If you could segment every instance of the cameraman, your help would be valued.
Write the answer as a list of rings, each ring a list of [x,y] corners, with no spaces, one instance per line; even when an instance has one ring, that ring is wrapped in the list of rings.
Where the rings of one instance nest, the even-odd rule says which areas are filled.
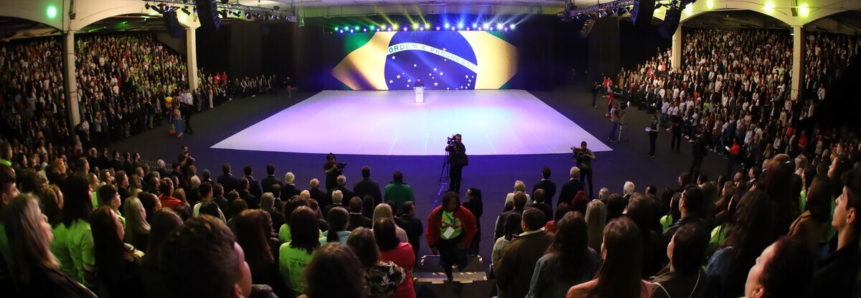
[[[594,198],[593,193],[592,173],[593,173],[591,164],[592,160],[596,160],[596,156],[591,150],[587,148],[587,143],[583,140],[580,147],[575,147],[570,148],[574,151],[574,157],[580,170],[580,180],[584,185],[584,191],[587,184],[589,191],[588,193],[590,198]]]
[[[336,162],[336,156],[332,153],[327,154],[327,160],[324,166],[324,170],[326,178],[325,185],[327,192],[333,189],[338,187],[337,178],[338,176],[342,175],[343,168]]]
[[[462,171],[464,166],[468,166],[468,157],[465,152],[465,147],[462,142],[462,138],[461,134],[454,134],[453,140],[449,140],[448,144],[445,149],[445,151],[449,152],[450,176],[450,186],[448,191],[453,191],[459,193],[461,185]]]

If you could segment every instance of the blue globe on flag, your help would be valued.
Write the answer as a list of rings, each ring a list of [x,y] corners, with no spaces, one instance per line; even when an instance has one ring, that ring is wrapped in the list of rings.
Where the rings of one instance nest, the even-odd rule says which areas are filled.
[[[391,40],[385,66],[385,79],[389,90],[409,90],[413,88],[417,80],[421,79],[426,89],[437,90],[469,90],[474,89],[477,76],[476,69],[477,60],[475,53],[467,40],[458,32],[401,31],[394,34]]]

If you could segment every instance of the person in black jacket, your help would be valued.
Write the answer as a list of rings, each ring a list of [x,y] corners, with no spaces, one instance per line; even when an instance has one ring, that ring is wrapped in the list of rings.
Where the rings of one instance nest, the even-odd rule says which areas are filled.
[[[483,206],[481,190],[474,187],[472,187],[467,190],[466,195],[468,202],[463,203],[463,207],[467,208],[474,216],[476,218],[477,230],[476,234],[473,238],[470,248],[467,252],[468,255],[478,255],[479,251],[479,246],[481,235],[481,223],[480,218],[483,213]]]
[[[557,207],[559,203],[565,202],[570,204],[571,200],[576,196],[577,192],[584,190],[584,184],[579,179],[581,172],[579,168],[575,166],[571,168],[570,173],[570,180],[564,184],[562,187],[557,205]]]
[[[545,224],[553,220],[554,214],[551,207],[545,201],[545,193],[543,189],[539,189],[534,192],[532,197],[534,200],[532,205],[528,206],[534,208],[541,210],[545,217]]]
[[[285,183],[280,189],[281,193],[280,197],[282,201],[287,201],[294,196],[298,195],[302,192],[294,185],[295,179],[295,175],[291,172],[287,172],[284,177]],[[313,179],[311,183],[312,185],[312,190],[309,191],[314,195],[314,189],[316,189],[313,184],[314,184]],[[319,202],[323,202],[316,198],[317,197],[311,196],[316,200]]]
[[[700,173],[703,161],[707,154],[707,151],[705,135],[702,133],[703,129],[701,125],[696,125],[696,134],[693,139],[693,155],[694,159],[691,166],[689,172],[692,177],[696,177]]]
[[[371,228],[372,222],[370,218],[366,217],[362,214],[363,204],[361,199],[357,197],[353,197],[349,202],[349,209],[350,215],[349,220],[350,226],[349,228],[351,231],[359,227]]]
[[[554,197],[556,193],[557,187],[553,181],[549,180],[551,173],[550,167],[544,167],[542,171],[542,180],[534,185],[532,192],[534,198],[534,192],[538,189],[543,189],[545,194],[545,202],[548,206],[552,206],[552,202]]]
[[[246,165],[243,170],[244,170],[245,177],[248,181],[250,186],[249,190],[251,194],[258,198],[261,197],[263,192],[259,183],[256,179],[253,178],[253,167],[250,165]]]
[[[240,197],[247,202],[248,209],[259,209],[259,200],[256,196],[249,192],[250,186],[249,180],[245,177],[239,178],[239,185],[238,192]]]
[[[419,261],[418,255],[420,244],[420,239],[424,232],[424,228],[421,219],[415,217],[415,206],[413,202],[407,201],[402,206],[404,213],[398,218],[396,220],[397,225],[407,232],[408,240],[412,247],[416,257],[416,262]]]
[[[462,173],[463,167],[468,166],[468,158],[464,144],[462,142],[462,134],[455,134],[452,141],[449,142],[445,149],[449,154],[450,174],[449,172],[450,184],[448,191],[453,191],[459,193],[461,187]]]
[[[265,177],[262,181],[261,185],[263,193],[270,192],[274,193],[273,189],[273,185],[283,186],[283,183],[275,175],[275,166],[272,164],[268,164],[266,168],[267,173],[267,177]]]
[[[353,196],[364,197],[365,195],[369,195],[374,196],[375,206],[382,203],[382,194],[378,183],[370,179],[370,168],[366,166],[361,169],[362,176],[362,180],[356,183],[353,188]]]
[[[229,163],[224,163],[222,167],[223,175],[219,176],[217,180],[217,183],[222,185],[225,193],[229,193],[231,191],[236,190],[238,186],[238,182],[237,178],[233,177],[231,171],[231,167]]]

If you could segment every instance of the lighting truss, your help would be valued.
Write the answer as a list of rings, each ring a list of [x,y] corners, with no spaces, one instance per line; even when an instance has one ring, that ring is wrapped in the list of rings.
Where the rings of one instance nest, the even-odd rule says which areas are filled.
[[[562,21],[584,20],[596,17],[600,18],[601,17],[611,16],[615,14],[621,16],[633,9],[635,0],[619,0],[617,1],[602,3],[586,7],[572,8],[566,5],[566,9],[557,14]],[[664,3],[658,3],[662,1],[657,1],[654,9],[658,9],[662,7],[673,7],[683,9],[687,4],[695,2],[697,0],[683,0],[680,7],[678,0],[673,0],[671,1],[663,1]]]
[[[220,1],[216,1],[218,10],[223,19],[231,15],[238,17],[243,15],[240,11],[254,17],[259,19],[284,20],[292,22],[296,22],[298,19],[292,11],[288,10],[282,10],[274,8],[269,8],[243,5],[236,3],[229,3],[225,4]],[[157,12],[162,14],[166,12],[180,10],[182,7],[190,5],[188,0],[146,0],[147,5]]]

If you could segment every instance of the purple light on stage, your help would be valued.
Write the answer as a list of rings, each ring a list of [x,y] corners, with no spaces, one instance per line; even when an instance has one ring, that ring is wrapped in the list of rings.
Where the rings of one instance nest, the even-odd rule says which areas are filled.
[[[504,28],[504,31],[507,32],[508,30],[508,28]]]
[[[424,27],[420,27],[420,31],[424,31]]]
[[[408,27],[404,27],[403,30],[404,31],[408,31]]]
[[[452,32],[453,31],[456,31],[456,28],[455,27],[451,27]]]
[[[376,32],[380,32],[380,28],[376,28]]]
[[[367,28],[363,28],[363,32],[367,32]]]
[[[354,30],[352,29],[350,29],[350,33],[354,33]]]
[[[438,27],[437,25],[436,30],[439,31],[440,29],[439,25]]]
[[[339,29],[339,33],[343,34],[344,32],[342,28],[340,31]]]

